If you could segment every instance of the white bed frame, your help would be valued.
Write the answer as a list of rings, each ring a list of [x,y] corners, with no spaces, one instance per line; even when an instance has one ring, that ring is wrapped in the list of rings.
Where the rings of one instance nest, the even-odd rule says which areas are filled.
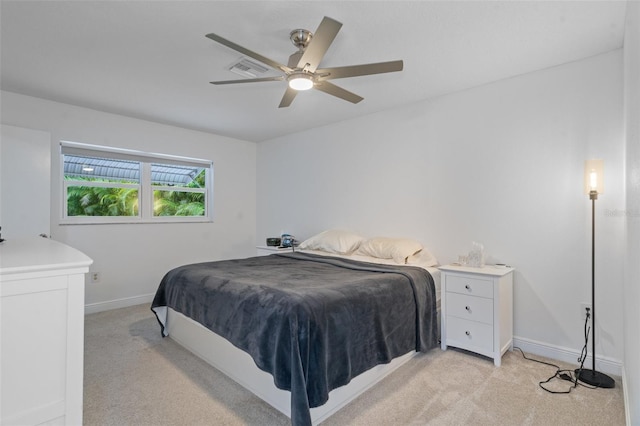
[[[228,341],[195,321],[169,308],[167,312],[167,325],[169,336],[178,343],[219,370],[269,404],[290,418],[290,392],[279,389],[275,386],[273,376],[259,369],[249,354],[237,348]],[[394,359],[388,364],[379,365],[352,379],[350,383],[330,392],[328,401],[320,407],[311,408],[311,418],[314,425],[320,423],[415,356],[417,352],[413,351]]]

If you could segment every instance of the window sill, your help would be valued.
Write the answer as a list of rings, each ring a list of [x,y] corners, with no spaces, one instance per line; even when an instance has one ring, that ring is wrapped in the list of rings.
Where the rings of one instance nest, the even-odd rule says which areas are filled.
[[[169,217],[165,217],[154,219],[122,218],[124,219],[113,220],[113,218],[106,220],[103,218],[84,217],[71,220],[66,219],[59,222],[59,226],[88,225],[111,225],[134,224],[164,224],[175,223],[173,224],[182,223],[213,223],[213,218],[187,218],[183,217],[177,218]]]

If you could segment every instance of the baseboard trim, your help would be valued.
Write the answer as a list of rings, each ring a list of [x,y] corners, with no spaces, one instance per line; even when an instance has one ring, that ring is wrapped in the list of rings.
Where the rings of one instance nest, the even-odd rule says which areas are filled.
[[[85,315],[94,313],[116,309],[148,303],[150,304],[153,300],[155,293],[150,294],[142,295],[131,297],[102,302],[87,304],[85,306]]]
[[[568,363],[578,366],[577,360],[580,355],[579,351],[563,347],[553,345],[529,339],[514,336],[513,342],[515,347],[518,347],[527,353],[546,357]],[[596,370],[604,373],[622,377],[622,362],[611,358],[596,356]],[[592,364],[592,358],[590,353],[584,363],[585,367],[591,368]]]

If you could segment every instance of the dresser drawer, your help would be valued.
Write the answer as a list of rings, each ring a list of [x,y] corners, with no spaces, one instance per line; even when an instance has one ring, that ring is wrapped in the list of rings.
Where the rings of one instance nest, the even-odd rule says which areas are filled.
[[[447,323],[446,338],[447,344],[464,349],[475,351],[479,350],[490,352],[493,350],[493,326],[482,323],[449,316],[447,315],[446,319]]]
[[[493,286],[492,281],[478,278],[459,275],[446,275],[446,292],[465,294],[470,295],[487,298],[493,298]]]
[[[468,320],[476,321],[491,325],[493,324],[493,300],[491,299],[455,293],[448,293],[446,299],[446,315]]]

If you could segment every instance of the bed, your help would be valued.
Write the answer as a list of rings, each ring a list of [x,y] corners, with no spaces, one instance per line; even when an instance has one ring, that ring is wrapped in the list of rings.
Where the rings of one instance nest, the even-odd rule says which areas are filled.
[[[187,265],[170,270],[161,281],[152,305],[164,336],[169,336],[231,377],[276,408],[290,416],[294,425],[309,425],[321,421],[418,352],[428,351],[438,345],[437,304],[438,294],[431,268],[409,263],[409,258],[422,251],[422,246],[410,245],[400,253],[387,250],[374,256],[362,251],[365,242],[361,238],[344,249],[345,234],[340,232],[337,246],[343,250],[318,249],[311,238],[302,244],[303,251]],[[389,247],[399,248],[397,241]]]

